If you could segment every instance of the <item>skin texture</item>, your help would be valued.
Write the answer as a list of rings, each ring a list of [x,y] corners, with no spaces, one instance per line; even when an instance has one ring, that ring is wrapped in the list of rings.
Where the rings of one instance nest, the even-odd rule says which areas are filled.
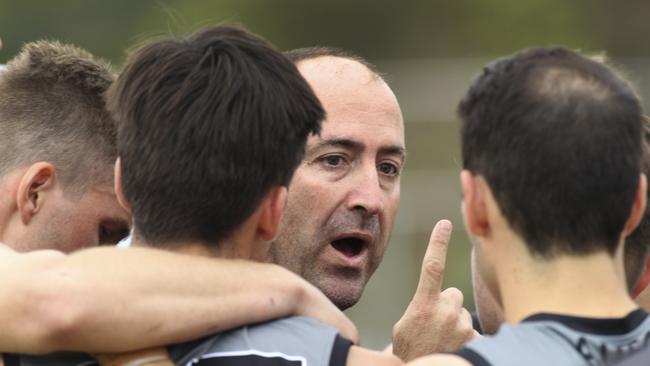
[[[278,189],[273,189],[266,196],[253,214],[237,227],[227,239],[219,243],[217,250],[210,249],[202,243],[186,243],[172,250],[201,257],[217,257],[229,261],[245,259],[250,260],[267,257],[269,246],[265,244],[277,233],[284,206],[285,194],[273,194]],[[358,346],[352,346],[349,351],[346,365],[355,366],[375,365],[380,366],[394,366],[403,365],[402,361],[394,355],[365,349]],[[152,357],[156,357],[155,365],[162,366],[169,366],[173,365],[164,348],[142,350],[136,353],[124,355],[97,357],[103,365],[122,365],[126,362]],[[127,202],[119,188],[117,188],[118,196],[121,202]],[[140,246],[148,246],[146,242],[136,240],[133,245]],[[119,180],[120,174],[116,174]]]
[[[471,256],[472,278],[472,283],[477,313],[483,334],[486,335],[491,335],[496,333],[500,325],[503,321],[503,313],[500,307],[492,295],[486,287],[479,274],[476,268],[474,250],[472,250]]]
[[[394,95],[384,81],[378,78],[364,66],[348,59],[326,56],[299,62],[297,66],[323,104],[327,113],[320,136],[309,136],[304,160],[297,169],[290,185],[287,207],[282,221],[281,230],[271,248],[271,260],[298,274],[319,288],[342,310],[354,305],[362,294],[365,285],[381,261],[392,230],[400,198],[400,172],[404,163],[404,132],[401,111]],[[359,253],[347,255],[330,244],[341,237],[355,237],[364,241]]]
[[[130,225],[130,214],[118,204],[113,188],[113,182],[108,182],[90,187],[78,193],[66,191],[64,186],[57,176],[55,167],[45,162],[39,162],[27,167],[16,170],[6,175],[0,184],[2,195],[0,202],[0,218],[2,222],[0,229],[0,241],[10,244],[17,251],[24,252],[40,249],[54,249],[66,253],[83,248],[115,244],[128,233]],[[105,169],[113,169],[110,165]]]
[[[474,295],[479,321],[484,335],[495,334],[504,319],[503,311],[499,305],[486,287],[477,272],[473,251],[472,252],[472,272]],[[643,289],[634,299],[639,306],[647,311],[650,311],[650,288],[647,283],[650,281],[650,259],[646,265],[645,273],[643,275],[638,286]]]
[[[33,353],[45,353],[60,350],[74,350],[92,352],[121,352],[164,344],[177,343],[242,325],[295,314],[304,314],[338,327],[345,336],[356,340],[356,328],[321,293],[287,270],[267,264],[199,257],[145,248],[123,249],[104,247],[83,250],[67,255],[54,251],[35,251],[28,253],[17,253],[5,245],[0,245],[0,281],[0,320],[3,324],[3,330],[0,334],[0,350],[4,352]],[[193,276],[178,276],[181,270]],[[262,279],[265,285],[256,286]]]
[[[637,307],[627,293],[623,263],[623,240],[638,224],[646,205],[646,178],[641,174],[634,203],[620,240],[619,247],[613,259],[605,251],[583,256],[560,255],[552,260],[540,261],[530,254],[525,244],[509,225],[500,210],[488,185],[482,177],[463,170],[461,174],[461,183],[463,194],[463,214],[468,231],[473,237],[475,261],[474,269],[478,271],[486,286],[503,309],[505,321],[515,324],[531,314],[543,312],[592,317],[622,317]],[[592,281],[597,275],[599,282]]]
[[[482,177],[463,171],[460,176],[463,195],[462,209],[465,225],[472,239],[473,249],[472,269],[475,278],[480,277],[479,293],[486,290],[493,295],[494,304],[503,309],[504,320],[514,325],[527,316],[540,312],[559,313],[591,317],[618,317],[626,315],[636,307],[627,294],[623,264],[623,239],[637,226],[645,208],[646,188],[645,177],[641,177],[636,199],[625,227],[617,253],[613,260],[606,252],[582,257],[562,256],[551,261],[537,261],[531,256],[522,240],[510,227],[496,203],[489,187]],[[470,365],[465,360],[453,355],[434,355],[416,361],[414,365]],[[592,280],[596,277],[600,278],[597,283]],[[486,300],[480,297],[476,301]]]
[[[399,175],[404,163],[404,133],[401,113],[394,95],[383,81],[358,62],[342,58],[326,56],[300,61],[297,66],[324,105],[327,115],[320,136],[311,136],[308,141],[304,160],[297,170],[289,187],[288,200],[279,235],[271,247],[270,255],[273,261],[297,273],[319,288],[342,310],[357,303],[366,283],[381,261],[391,233],[399,201]],[[424,260],[418,290],[406,311],[393,330],[394,354],[406,361],[428,353],[455,351],[474,335],[467,311],[462,307],[463,295],[457,288],[441,289],[444,261],[451,228],[436,224]],[[331,242],[345,233],[366,239],[366,245],[360,255],[348,260]],[[429,335],[422,338],[422,331]]]
[[[311,316],[338,328],[344,336],[357,342],[358,336],[355,326],[318,290],[291,272],[274,265],[201,258],[142,248],[123,249],[106,247],[74,250],[98,245],[106,217],[128,220],[127,211],[119,205],[111,188],[92,188],[79,198],[66,196],[56,177],[56,169],[47,163],[37,163],[6,175],[0,182],[0,230],[9,247],[0,243],[0,321],[4,328],[0,335],[0,352],[41,353],[62,350],[75,350],[91,352],[120,352],[185,341],[215,332],[246,324],[292,315]],[[19,254],[14,248],[29,252]],[[61,251],[73,251],[68,256]]]
[[[418,357],[438,352],[454,352],[478,334],[473,330],[471,317],[469,313],[463,306],[463,295],[461,291],[453,287],[442,290],[443,276],[445,267],[447,251],[452,230],[451,222],[442,219],[435,226],[432,232],[426,252],[424,256],[420,278],[415,294],[405,313],[393,328],[393,353],[405,361],[410,361]]]
[[[636,292],[637,296],[635,300],[639,305],[647,311],[650,311],[650,286],[647,285],[650,283],[650,257],[646,262],[645,271],[642,276],[637,286]]]

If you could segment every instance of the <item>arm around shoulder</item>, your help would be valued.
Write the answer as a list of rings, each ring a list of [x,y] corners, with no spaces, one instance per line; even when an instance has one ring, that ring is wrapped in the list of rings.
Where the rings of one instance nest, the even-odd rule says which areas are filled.
[[[313,316],[340,329],[343,335],[355,339],[356,331],[352,323],[321,294],[298,276],[280,267],[268,264],[207,258],[170,253],[162,250],[139,248],[121,249],[105,247],[85,250],[69,255],[49,251],[21,254],[10,251],[0,251],[0,324],[4,325],[0,337],[0,351],[9,352],[42,353],[59,350],[76,350],[90,352],[122,352],[185,341],[246,324],[292,315]]]

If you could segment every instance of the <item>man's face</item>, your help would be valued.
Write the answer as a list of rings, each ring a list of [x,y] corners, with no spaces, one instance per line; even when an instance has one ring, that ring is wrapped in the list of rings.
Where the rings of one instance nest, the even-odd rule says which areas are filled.
[[[129,233],[130,217],[127,211],[118,204],[112,184],[101,184],[89,188],[79,197],[72,197],[59,190],[48,195],[42,209],[36,214],[21,236],[15,239],[15,243],[8,243],[18,250],[25,251],[39,249],[54,249],[64,252],[71,252],[79,249],[101,245],[110,245],[115,244]]]
[[[386,84],[357,62],[334,57],[321,57],[300,62],[298,67],[321,101],[327,113],[320,136],[310,136],[307,144],[305,158],[298,168],[289,187],[288,200],[279,235],[271,247],[270,255],[275,262],[297,273],[319,288],[338,306],[343,309],[354,305],[358,300],[366,283],[381,261],[391,233],[400,197],[400,175],[404,160],[405,147],[402,115],[395,97]]]

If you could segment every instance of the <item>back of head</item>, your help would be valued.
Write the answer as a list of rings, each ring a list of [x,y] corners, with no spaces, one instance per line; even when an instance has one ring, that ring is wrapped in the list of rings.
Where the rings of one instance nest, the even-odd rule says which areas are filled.
[[[304,152],[304,145],[309,133],[318,133],[324,113],[318,100],[292,63],[263,40],[240,29],[228,26],[216,26],[205,29],[186,38],[163,40],[147,45],[135,53],[109,93],[109,106],[119,121],[118,148],[121,161],[123,190],[133,213],[137,235],[150,244],[159,245],[178,240],[191,240],[215,244],[226,237],[252,213],[267,192],[274,186],[287,185]]]
[[[486,67],[472,85],[458,108],[462,123],[462,151],[464,168],[485,178],[492,191],[501,211],[513,229],[523,238],[532,254],[548,258],[561,254],[583,255],[599,251],[614,252],[631,209],[638,183],[641,161],[641,145],[642,107],[632,88],[605,65],[563,48],[541,48],[527,50],[499,60]]]
[[[105,108],[104,94],[114,79],[108,68],[89,53],[74,46],[57,42],[39,41],[26,44],[18,56],[10,60],[0,75],[0,171],[2,175],[14,169],[39,161],[51,161],[57,169],[58,177],[69,187],[73,187],[77,191],[95,182],[111,182],[113,173],[110,167],[116,157],[116,131],[115,124]]]

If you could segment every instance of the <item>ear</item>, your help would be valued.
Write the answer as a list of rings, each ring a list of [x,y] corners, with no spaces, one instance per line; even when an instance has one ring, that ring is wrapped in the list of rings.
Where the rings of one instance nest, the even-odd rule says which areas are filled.
[[[463,170],[460,175],[460,180],[463,198],[462,205],[462,209],[467,229],[474,235],[480,237],[486,236],[489,232],[489,223],[487,217],[487,208],[485,198],[484,185],[480,179],[467,170]]]
[[[275,238],[279,229],[280,221],[286,204],[287,194],[287,187],[282,186],[278,186],[271,189],[264,199],[260,207],[260,214],[258,224],[258,233],[261,239],[265,241],[269,241]]]
[[[646,261],[645,270],[642,275],[632,292],[632,298],[635,298],[642,292],[647,288],[650,283],[650,256]]]
[[[43,207],[47,194],[57,188],[56,168],[50,162],[38,162],[29,166],[21,178],[16,193],[16,200],[21,219],[23,224],[27,225],[31,220]]]
[[[639,178],[639,181],[633,204],[630,214],[625,224],[623,234],[626,237],[632,233],[637,227],[644,216],[645,211],[646,207],[647,193],[647,180],[646,175],[642,173]]]
[[[119,157],[116,160],[114,170],[114,189],[118,202],[127,212],[131,213],[129,205],[123,191],[122,181],[121,174],[121,161]]]

